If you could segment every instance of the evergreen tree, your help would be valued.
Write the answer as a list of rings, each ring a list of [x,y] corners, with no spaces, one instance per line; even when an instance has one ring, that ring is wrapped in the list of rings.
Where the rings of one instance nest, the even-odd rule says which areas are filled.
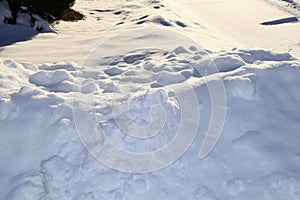
[[[53,22],[56,20],[75,21],[83,19],[85,17],[80,13],[70,8],[74,5],[75,1],[76,0],[7,0],[9,4],[12,14],[13,19],[10,21],[14,23],[16,22],[17,13],[21,11],[21,6],[23,6],[27,7],[27,9],[30,15],[35,14],[37,14],[49,22]]]

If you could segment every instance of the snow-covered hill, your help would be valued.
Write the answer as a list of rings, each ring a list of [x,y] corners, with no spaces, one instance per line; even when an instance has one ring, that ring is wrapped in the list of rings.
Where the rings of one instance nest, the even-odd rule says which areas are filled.
[[[130,200],[144,199],[155,200],[248,200],[252,199],[275,200],[300,200],[300,111],[299,107],[300,97],[300,60],[287,52],[276,53],[260,48],[243,48],[251,43],[243,43],[242,37],[236,37],[214,22],[195,15],[191,5],[198,5],[192,0],[187,1],[185,6],[181,0],[173,1],[135,0],[114,2],[116,1],[77,1],[76,8],[87,16],[87,20],[75,23],[61,22],[54,27],[58,33],[41,33],[31,39],[1,47],[0,80],[0,199],[29,200],[39,199]],[[0,25],[2,39],[16,38],[13,34],[9,36],[5,30],[11,29],[20,30],[19,26]],[[298,23],[277,26],[276,30],[285,29],[289,31],[300,28]],[[215,1],[214,5],[225,9],[228,1]],[[255,0],[254,7],[259,4],[270,8],[268,4]],[[297,37],[288,36],[292,39],[286,42],[297,41]],[[232,22],[233,30],[240,27]],[[259,25],[252,26],[254,33]],[[273,45],[272,41],[261,44]],[[190,9],[189,15],[183,8]],[[251,39],[259,36],[250,34]],[[256,21],[258,16],[253,16],[252,20]],[[284,11],[276,10],[275,15]],[[227,16],[222,20],[228,20],[231,16]]]

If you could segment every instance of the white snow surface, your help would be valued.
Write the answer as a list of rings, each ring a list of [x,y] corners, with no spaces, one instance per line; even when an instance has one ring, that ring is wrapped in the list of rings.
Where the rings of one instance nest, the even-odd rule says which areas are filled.
[[[86,21],[73,23],[62,22],[56,26],[59,34],[49,33],[41,34],[32,39],[2,47],[0,57],[0,199],[17,200],[53,199],[88,200],[148,200],[250,200],[254,199],[271,200],[300,200],[300,194],[300,92],[300,60],[287,52],[277,53],[259,48],[236,48],[229,50],[215,51],[241,42],[233,43],[229,36],[209,27],[199,31],[200,24],[190,22],[193,18],[178,16],[174,10],[162,1],[121,1],[125,4],[118,3],[91,1],[79,1],[75,6],[87,15]],[[193,91],[197,98],[197,105],[189,104],[188,109],[200,111],[200,120],[193,123],[199,124],[196,137],[188,150],[177,161],[162,169],[147,173],[127,173],[112,169],[96,160],[86,149],[80,139],[74,117],[74,110],[81,99],[77,97],[93,94],[95,118],[115,145],[127,151],[140,152],[147,152],[162,148],[176,136],[176,131],[180,127],[182,110],[177,95],[184,94],[186,90]],[[226,111],[226,117],[222,133],[215,147],[204,159],[199,159],[199,149],[209,126],[212,110],[211,96],[207,87],[216,82],[224,83],[227,105],[221,105]],[[116,116],[112,111],[115,105],[128,107],[132,121],[142,127],[150,123],[149,110],[158,104],[163,108],[166,116],[165,125],[158,134],[145,141],[136,140],[126,135],[117,124],[123,113]],[[207,39],[202,48],[196,44]],[[7,30],[8,25],[2,25],[0,29]],[[186,133],[193,131],[191,127],[186,129]],[[164,114],[153,112],[154,116]],[[103,43],[104,38],[112,38]],[[210,70],[214,65],[218,70]],[[192,0],[188,3],[196,3]]]

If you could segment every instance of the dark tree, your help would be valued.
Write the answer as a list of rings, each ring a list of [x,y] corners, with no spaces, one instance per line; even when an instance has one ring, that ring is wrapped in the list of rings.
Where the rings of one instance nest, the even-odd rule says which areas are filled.
[[[9,4],[12,14],[13,19],[12,21],[16,22],[17,13],[21,11],[21,6],[23,6],[27,7],[27,11],[31,16],[33,13],[39,15],[46,20],[50,22],[54,22],[56,20],[75,21],[80,20],[84,18],[84,15],[76,11],[71,8],[74,4],[76,0],[7,0]]]
[[[16,23],[17,14],[20,10],[21,4],[21,0],[7,0],[8,3],[12,14],[12,19],[8,19],[8,22],[13,24]]]

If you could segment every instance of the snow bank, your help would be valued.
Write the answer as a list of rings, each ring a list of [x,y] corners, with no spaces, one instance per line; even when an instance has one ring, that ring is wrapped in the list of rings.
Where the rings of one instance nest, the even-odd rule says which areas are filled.
[[[160,1],[127,1],[122,3],[102,2],[101,9],[90,10],[99,6],[99,1],[77,4],[87,17],[86,21],[71,25],[63,21],[57,27],[62,32],[58,35],[48,34],[40,35],[34,40],[3,48],[1,55],[14,60],[0,60],[0,199],[48,199],[79,199],[96,200],[100,199],[129,200],[145,199],[190,200],[248,200],[257,199],[270,200],[277,199],[298,200],[300,187],[300,160],[299,143],[300,61],[286,53],[275,53],[261,49],[234,49],[230,51],[212,52],[187,42],[186,37],[166,30],[177,30],[198,39],[212,49],[215,42],[224,49],[225,34],[218,34],[196,17],[189,17],[189,13],[177,11]],[[253,14],[260,9],[268,11],[266,16],[248,15],[250,20],[239,18],[236,5],[248,9],[247,2],[230,1],[223,3],[229,10],[217,3],[199,5],[198,1],[181,2],[186,5],[183,9],[213,17],[207,20],[218,19],[212,9],[224,12],[218,18],[231,23],[219,23],[220,27],[236,30],[237,38],[248,38],[252,46],[256,44],[279,48],[278,44],[288,41],[280,50],[285,50],[296,37],[292,36],[285,40],[276,39],[278,35],[286,39],[289,28],[277,34],[264,34],[273,37],[266,42],[254,31],[273,27],[259,26],[260,22],[269,20],[269,15],[280,14],[277,10],[258,1],[251,2]],[[37,65],[29,62],[15,62],[16,59],[40,63],[70,60],[79,61],[106,36],[110,36],[128,28],[132,31],[126,35],[117,36],[89,56],[89,60],[80,67],[71,61]],[[23,26],[30,24],[28,16],[20,14],[18,21],[26,32],[33,32],[32,28]],[[14,34],[20,33],[20,24],[11,29],[2,29],[6,39],[15,29]],[[219,111],[226,111],[225,123],[222,116]],[[236,19],[250,22],[234,24]],[[226,47],[236,45],[232,39]],[[7,11],[2,0],[0,9]],[[150,30],[148,25],[161,28]],[[222,128],[222,135],[215,134]],[[218,123],[211,123],[215,118]],[[268,29],[268,33],[275,32]]]
[[[45,64],[38,66],[28,63],[17,63],[11,60],[1,61],[0,100],[1,151],[0,156],[1,164],[0,199],[89,199],[93,200],[100,199],[187,199],[200,200],[204,199],[217,200],[237,199],[241,200],[260,199],[271,200],[276,199],[299,199],[300,179],[299,173],[300,165],[299,147],[300,143],[299,124],[300,114],[299,110],[300,62],[288,54],[276,54],[262,50],[236,50],[214,53],[206,52],[195,47],[181,47],[168,51],[148,49],[119,55],[114,59],[110,58],[90,67],[79,67],[72,63]],[[81,104],[81,99],[74,99],[74,105],[71,101],[73,97],[84,97],[92,94],[94,116],[112,143],[130,152],[143,153],[163,148],[174,139],[181,125],[183,110],[182,99],[188,102],[186,109],[191,113],[195,111],[200,113],[200,122],[186,118],[192,122],[184,131],[187,138],[195,123],[198,124],[197,135],[189,149],[184,155],[166,168],[149,173],[127,173],[112,169],[98,162],[85,148],[76,132],[75,122],[92,129],[98,126],[90,126],[83,117],[82,124],[75,119],[71,109],[82,108],[81,112],[85,117],[85,107],[75,107]],[[207,87],[218,80],[224,83],[227,99],[227,114],[224,128],[221,136],[212,152],[202,160],[198,159],[199,149],[209,125],[211,114],[211,99]],[[193,105],[187,91],[193,91],[197,98],[196,105]],[[213,63],[221,72],[208,70]],[[151,135],[145,142],[135,137]],[[114,60],[113,64],[107,66],[107,60]]]

